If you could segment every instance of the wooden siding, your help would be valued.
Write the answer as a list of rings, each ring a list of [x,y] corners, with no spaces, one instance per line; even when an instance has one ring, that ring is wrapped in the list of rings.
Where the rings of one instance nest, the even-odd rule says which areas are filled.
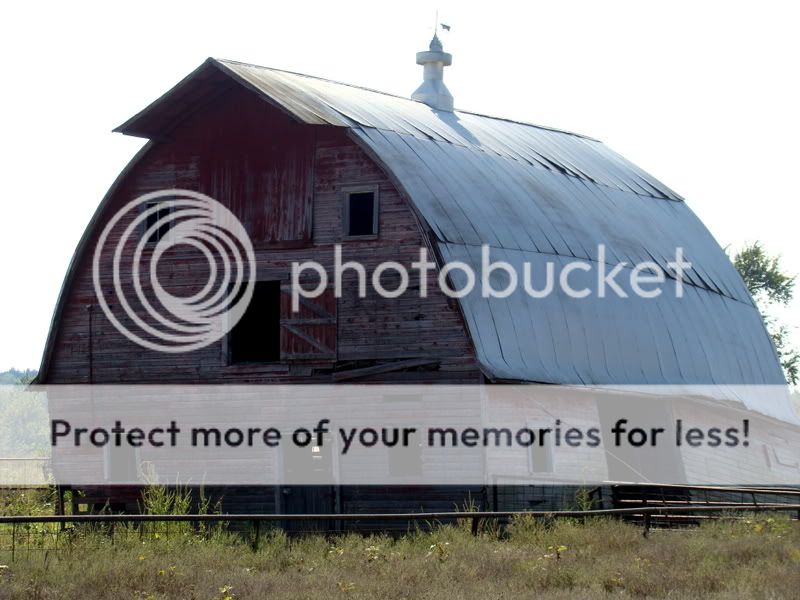
[[[281,360],[289,361],[298,360],[315,360],[335,362],[337,343],[337,303],[333,288],[329,287],[318,298],[299,298],[299,311],[292,312],[291,285],[283,285],[281,289],[281,334]]]
[[[749,419],[749,429],[748,444],[757,451],[744,453],[739,452],[727,454],[722,448],[714,452],[713,461],[709,460],[708,448],[685,445],[680,449],[687,474],[691,474],[693,481],[716,485],[734,485],[742,483],[741,478],[743,474],[756,481],[775,486],[796,486],[800,478],[800,432],[795,426],[772,419],[751,411],[726,408],[711,404],[690,403],[686,401],[675,405],[675,418],[705,430],[715,427],[726,427],[730,424],[738,424],[740,419]]]
[[[218,199],[239,217],[254,241],[258,279],[289,282],[292,261],[317,260],[333,272],[333,244],[344,242],[343,259],[363,261],[369,274],[378,263],[392,259],[408,266],[418,258],[419,248],[429,244],[416,216],[383,172],[341,129],[300,125],[249,92],[237,89],[226,92],[216,103],[189,117],[150,149],[119,184],[99,221],[100,227],[124,204],[144,193],[175,187],[196,190]],[[229,365],[225,339],[192,353],[167,354],[150,351],[124,338],[100,310],[92,284],[91,259],[99,231],[93,231],[70,288],[57,327],[56,342],[46,383],[174,382],[253,382],[330,381],[333,371],[367,366],[377,362],[430,357],[437,365],[374,375],[358,381],[402,381],[477,382],[481,379],[470,340],[457,305],[436,290],[436,271],[428,274],[428,298],[418,298],[419,281],[412,276],[408,293],[393,300],[372,293],[359,299],[354,271],[344,275],[344,295],[335,302],[336,334],[331,340],[331,330],[313,332],[335,348],[335,355],[323,352],[317,361],[286,338],[284,360],[278,363]],[[342,187],[373,185],[380,191],[379,234],[376,239],[342,241]],[[200,254],[168,252],[159,264],[159,278],[171,293],[185,295],[198,291],[205,282],[208,267]],[[100,284],[111,289],[111,265],[105,262]],[[119,305],[111,305],[116,317],[124,324],[130,324]],[[390,290],[394,286],[387,275],[382,281]]]

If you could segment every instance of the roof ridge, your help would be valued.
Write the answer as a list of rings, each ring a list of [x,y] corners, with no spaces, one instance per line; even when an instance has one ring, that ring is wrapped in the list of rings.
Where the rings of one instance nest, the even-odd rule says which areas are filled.
[[[212,60],[223,64],[228,63],[302,77],[362,90],[418,104],[418,102],[408,97],[360,85],[335,80],[328,78],[274,67],[270,67],[242,61],[212,57]],[[581,138],[600,143],[601,141],[590,136],[562,129],[509,118],[496,116],[474,111],[460,109],[456,109],[452,112],[461,113],[531,127],[542,130]]]
[[[368,87],[349,83],[335,80],[328,78],[273,67],[264,66],[246,62],[227,59],[222,59],[214,58],[213,60],[223,63],[231,63],[254,68],[261,69],[303,77],[363,90],[412,102],[416,102],[409,98],[388,92],[383,91]]]

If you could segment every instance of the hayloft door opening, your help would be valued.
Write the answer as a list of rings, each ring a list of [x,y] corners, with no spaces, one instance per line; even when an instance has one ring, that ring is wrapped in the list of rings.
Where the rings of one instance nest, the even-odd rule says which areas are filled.
[[[244,314],[232,330],[229,337],[229,364],[276,362],[280,360],[280,328],[281,306],[281,290],[279,281],[260,281],[255,283],[252,298]]]

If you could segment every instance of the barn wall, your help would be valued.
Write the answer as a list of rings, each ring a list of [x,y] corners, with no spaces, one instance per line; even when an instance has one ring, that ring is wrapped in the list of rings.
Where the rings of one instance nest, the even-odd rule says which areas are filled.
[[[375,185],[379,191],[379,237],[371,241],[344,241],[344,260],[358,259],[367,265],[368,274],[377,263],[391,259],[410,266],[426,241],[415,215],[382,171],[339,128],[302,126],[245,90],[231,90],[211,106],[190,116],[151,149],[116,188],[100,221],[101,225],[126,203],[144,193],[174,187],[203,191],[224,204],[240,218],[254,241],[259,279],[288,281],[292,262],[314,259],[332,268],[334,243],[342,242],[342,186]],[[354,272],[345,277],[345,294],[337,301],[336,360],[304,361],[229,366],[224,340],[192,353],[168,354],[147,350],[121,336],[99,308],[92,283],[91,260],[99,231],[94,231],[69,289],[60,319],[54,352],[46,383],[189,382],[216,382],[329,381],[332,369],[363,366],[377,360],[428,357],[441,361],[438,369],[384,374],[366,380],[391,382],[418,381],[456,382],[480,380],[473,350],[456,304],[436,291],[436,273],[429,274],[429,298],[421,300],[413,290],[419,283],[412,275],[410,292],[397,299],[383,299],[374,294],[358,299]],[[159,266],[159,278],[173,294],[185,295],[198,290],[206,281],[207,268],[201,255],[168,253]],[[103,267],[102,286],[111,289],[110,260]],[[129,323],[120,306],[111,307],[122,323]]]
[[[742,419],[749,419],[749,447],[757,450],[750,452],[726,453],[724,447],[714,450],[713,461],[709,461],[708,455],[711,451],[704,447],[694,448],[684,444],[681,451],[687,474],[691,481],[717,485],[741,484],[744,478],[767,485],[782,486],[796,486],[800,476],[800,432],[797,427],[768,418],[751,411],[735,410],[719,406],[685,402],[675,406],[675,418],[684,420],[686,427],[696,427],[706,431],[712,428],[725,428],[739,425]]]

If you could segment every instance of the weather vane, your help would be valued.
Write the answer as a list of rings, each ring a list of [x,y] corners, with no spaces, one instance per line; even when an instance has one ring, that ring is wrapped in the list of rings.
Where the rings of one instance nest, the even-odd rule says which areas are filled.
[[[450,25],[439,22],[438,13],[438,9],[435,14],[434,36],[438,35],[439,28],[443,29],[441,30],[449,32],[451,28]]]

